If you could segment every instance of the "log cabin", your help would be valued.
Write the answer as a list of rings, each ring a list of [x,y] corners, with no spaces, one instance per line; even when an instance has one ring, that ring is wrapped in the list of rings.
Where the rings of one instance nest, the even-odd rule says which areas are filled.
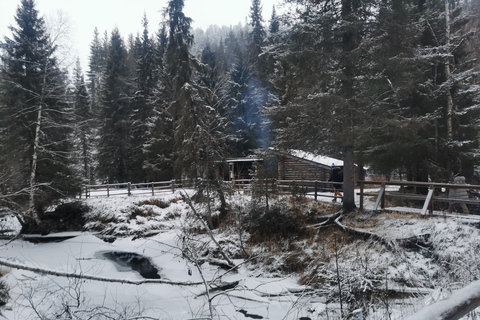
[[[244,158],[227,159],[222,167],[221,171],[221,175],[224,179],[224,181],[230,181],[252,179],[254,175],[256,169],[255,164],[263,161],[264,160],[256,157],[247,157]]]
[[[290,150],[287,152],[275,152],[278,156],[278,180],[295,180],[326,181],[330,178],[331,168],[334,166],[343,168],[343,161],[333,158],[325,156],[321,156],[298,150]]]

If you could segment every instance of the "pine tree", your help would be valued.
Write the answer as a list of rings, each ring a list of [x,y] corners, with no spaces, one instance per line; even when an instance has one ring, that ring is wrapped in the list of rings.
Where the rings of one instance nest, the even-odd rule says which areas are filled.
[[[261,86],[259,82],[254,75],[253,66],[249,64],[244,56],[240,54],[237,59],[230,72],[228,85],[229,107],[229,118],[232,124],[231,130],[230,134],[236,139],[230,142],[230,151],[233,156],[237,157],[242,156],[248,156],[258,149],[266,146],[269,142],[265,140],[265,129],[262,124],[266,121],[261,112],[263,105],[266,100],[266,92]]]
[[[215,59],[216,59],[215,63],[217,71],[219,75],[224,76],[228,73],[229,69],[228,68],[228,60],[226,55],[224,41],[221,39],[215,50]]]
[[[231,125],[230,135],[235,138],[229,141],[229,149],[231,156],[247,156],[268,145],[269,141],[267,130],[267,120],[263,113],[263,108],[266,103],[268,95],[261,77],[262,66],[259,58],[266,33],[262,24],[263,20],[261,14],[262,8],[259,0],[254,0],[250,12],[251,24],[251,30],[241,28],[236,30],[231,28],[225,40],[225,52],[229,69],[225,96],[229,96],[228,118]]]
[[[147,140],[147,135],[148,127],[147,122],[149,118],[153,116],[153,105],[152,101],[154,88],[155,88],[158,76],[156,74],[157,70],[156,61],[155,45],[151,40],[148,33],[148,22],[145,14],[142,23],[144,29],[141,38],[136,38],[136,49],[135,58],[136,64],[135,69],[136,73],[135,82],[135,90],[131,122],[132,138],[132,147],[134,150],[130,161],[132,168],[132,181],[145,181],[144,163],[145,161],[143,151],[144,146]]]
[[[102,82],[102,77],[103,69],[105,65],[106,55],[107,54],[104,47],[101,42],[97,27],[94,30],[94,37],[90,46],[89,66],[89,70],[87,74],[89,81],[88,85],[91,102],[92,111],[97,117],[99,112],[100,98],[100,86]]]
[[[165,70],[164,77],[160,83],[163,96],[169,93],[168,99],[155,110],[155,122],[150,124],[149,139],[146,148],[149,169],[153,169],[155,161],[162,160],[156,168],[164,168],[163,173],[167,172],[166,168],[173,168],[173,173],[177,179],[186,178],[200,178],[208,181],[217,175],[214,171],[215,161],[219,161],[225,142],[225,131],[224,119],[221,114],[224,106],[217,95],[219,83],[219,79],[215,63],[215,54],[209,49],[204,50],[201,63],[191,55],[190,48],[193,42],[193,37],[190,31],[191,19],[185,16],[183,12],[183,1],[177,0],[170,0],[165,11],[168,28],[168,42],[163,61]]]
[[[28,204],[27,223],[40,224],[39,213],[54,200],[79,191],[78,182],[73,167],[70,134],[72,130],[72,113],[68,102],[66,88],[66,77],[59,69],[54,55],[55,47],[50,41],[43,19],[39,17],[34,0],[22,0],[15,17],[17,27],[11,27],[13,38],[6,38],[2,46],[5,52],[2,58],[1,81],[2,91],[0,115],[0,141],[2,166],[9,172],[10,178],[8,183],[10,190],[24,196],[17,199],[19,203]]]
[[[250,35],[251,39],[251,52],[253,61],[256,61],[258,56],[261,52],[261,46],[266,36],[266,32],[263,24],[261,0],[252,0],[252,5],[250,9],[250,24],[252,28]]]
[[[451,11],[452,15],[450,24],[445,18],[446,10],[444,1],[433,1],[427,4],[414,6],[397,0],[389,6],[382,7],[378,19],[380,33],[375,41],[372,65],[377,65],[374,70],[380,74],[373,88],[378,92],[383,92],[382,99],[371,103],[376,111],[389,115],[377,129],[373,128],[370,135],[366,135],[362,144],[367,159],[374,168],[385,173],[398,169],[406,173],[409,180],[426,181],[430,179],[437,181],[449,179],[451,172],[461,170],[470,176],[473,172],[472,153],[478,148],[476,140],[477,132],[475,123],[478,113],[475,106],[479,104],[470,88],[477,80],[469,49],[470,38],[465,36],[470,32],[463,27],[470,20],[460,5]],[[448,40],[448,28],[451,23],[450,34],[452,41]]]
[[[277,15],[276,11],[275,6],[273,6],[269,29],[270,34],[273,35],[277,33],[279,31],[280,25],[279,17]]]
[[[129,159],[132,151],[130,138],[131,94],[131,85],[129,77],[129,71],[126,64],[127,54],[125,46],[118,29],[113,29],[111,36],[110,45],[106,62],[101,95],[102,98],[100,135],[98,151],[98,174],[110,183],[117,182],[127,182],[130,177],[130,170]]]
[[[166,64],[166,59],[165,55],[167,50],[168,42],[167,27],[168,21],[164,21],[161,25],[158,35],[155,57],[157,69],[154,71],[157,78],[156,85],[153,89],[152,94],[152,98],[155,103],[152,110],[152,116],[148,119],[147,124],[146,141],[143,148],[144,163],[143,167],[145,171],[147,179],[154,181],[163,180],[169,180],[174,178],[173,165],[173,120],[169,108],[169,104],[173,90]]]
[[[162,23],[160,29],[158,33],[157,45],[156,54],[157,64],[159,67],[158,71],[161,71],[164,65],[163,62],[164,56],[166,49],[168,41],[168,37],[166,31],[166,24]]]
[[[90,184],[93,180],[93,170],[92,172],[93,160],[94,120],[86,84],[84,80],[84,76],[80,65],[80,61],[77,58],[76,66],[74,70],[74,83],[73,102],[76,126],[75,127],[74,138],[76,143],[75,148],[82,167],[81,172],[85,182]]]
[[[155,111],[155,117],[150,125],[149,140],[146,145],[147,159],[146,165],[152,171],[157,170],[163,174],[171,174],[172,167],[176,178],[180,179],[185,175],[184,169],[189,168],[194,172],[190,174],[195,175],[195,166],[183,156],[193,154],[184,149],[184,144],[192,124],[191,118],[195,119],[195,112],[193,100],[196,93],[191,90],[192,70],[193,59],[190,54],[189,49],[193,42],[193,37],[190,31],[190,27],[192,20],[183,13],[184,0],[170,0],[164,12],[167,19],[166,24],[168,28],[168,38],[163,59],[163,69],[160,87],[156,94],[164,99]],[[153,168],[155,163],[158,168]]]
[[[375,10],[370,0],[360,1],[345,0],[341,1],[297,1],[299,17],[296,24],[285,34],[287,38],[277,44],[275,85],[280,94],[279,105],[269,109],[269,115],[273,117],[277,142],[287,148],[299,148],[307,151],[338,156],[342,155],[344,162],[344,190],[343,207],[346,212],[354,209],[354,149],[359,136],[368,123],[369,105],[363,93],[364,88],[363,66],[368,66],[368,56],[363,56],[363,46],[371,32],[372,14]]]

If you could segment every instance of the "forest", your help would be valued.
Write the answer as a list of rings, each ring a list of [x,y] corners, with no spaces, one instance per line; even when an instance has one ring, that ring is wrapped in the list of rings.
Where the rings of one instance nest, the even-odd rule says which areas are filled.
[[[344,159],[344,210],[353,210],[354,163],[382,174],[402,176],[414,181],[447,181],[452,172],[461,172],[474,182],[478,155],[479,85],[479,2],[470,0],[285,0],[281,16],[274,9],[268,22],[263,20],[261,0],[252,0],[247,24],[228,27],[212,26],[206,30],[190,28],[192,20],[183,13],[184,0],[171,0],[163,10],[163,24],[151,27],[144,16],[142,32],[124,38],[116,28],[102,35],[97,29],[93,30],[88,69],[84,72],[78,62],[72,73],[62,67],[55,42],[33,0],[20,0],[11,34],[1,41],[0,90],[0,200],[2,205],[24,209],[29,220],[38,222],[38,214],[55,201],[78,193],[81,185],[91,183],[140,182],[187,178],[215,180],[218,163],[224,159],[265,153],[271,148],[286,150],[293,148]]]
[[[435,215],[420,218],[412,212],[380,212],[355,210],[355,166],[365,167],[377,174],[414,181],[447,182],[455,171],[463,174],[469,183],[478,183],[480,99],[480,2],[476,0],[284,0],[268,19],[262,17],[262,0],[252,0],[247,23],[234,26],[211,26],[205,30],[192,28],[192,19],[184,14],[185,0],[169,0],[162,10],[163,23],[152,27],[144,16],[139,34],[122,35],[116,27],[109,31],[92,30],[88,68],[84,72],[79,61],[71,70],[63,65],[58,30],[50,30],[34,0],[20,0],[10,35],[0,40],[0,235],[14,234],[1,242],[0,297],[0,316],[21,319],[221,319],[247,316],[258,319],[401,319],[469,284],[466,290],[479,294],[479,223],[476,215]],[[285,152],[294,149],[344,160],[343,204],[315,201],[298,192],[284,198],[270,193],[264,179],[275,178],[273,149]],[[163,181],[195,181],[195,189],[177,190],[159,196],[77,199],[82,186],[90,184]],[[249,195],[227,189],[218,175],[218,167],[227,159],[252,156],[264,158],[266,166],[258,170]],[[114,258],[123,251],[141,255],[160,268],[155,279],[147,281],[124,267],[117,270],[104,255]],[[24,239],[73,230],[62,243],[32,244]],[[475,300],[463,294],[454,306],[467,312],[458,302]],[[468,319],[478,319],[478,312],[471,312]]]

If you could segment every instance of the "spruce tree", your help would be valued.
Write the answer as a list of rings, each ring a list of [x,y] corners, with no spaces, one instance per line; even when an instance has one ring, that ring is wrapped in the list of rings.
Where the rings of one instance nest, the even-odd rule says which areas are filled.
[[[163,96],[170,95],[155,110],[155,121],[150,124],[149,140],[146,146],[148,167],[153,171],[155,160],[159,165],[155,168],[164,168],[163,172],[167,173],[166,168],[173,168],[174,178],[200,178],[204,180],[209,180],[216,176],[212,170],[223,152],[225,140],[225,131],[224,120],[221,115],[224,104],[219,100],[217,95],[219,80],[215,63],[215,54],[209,49],[204,50],[201,64],[191,55],[190,48],[193,42],[193,37],[190,31],[191,19],[185,16],[183,12],[184,1],[176,0],[170,0],[165,11],[168,29],[168,41],[163,61],[164,67],[164,75],[159,84],[159,92],[163,92]]]
[[[372,15],[375,11],[372,1],[361,1],[345,0],[341,1],[296,1],[299,17],[296,24],[284,34],[287,38],[277,43],[275,86],[280,93],[281,99],[275,107],[269,109],[269,113],[274,120],[277,143],[286,148],[299,148],[307,151],[344,158],[344,190],[343,207],[346,212],[354,209],[354,148],[363,129],[369,121],[368,100],[364,100],[364,85],[363,68],[368,65],[368,56],[363,56],[363,45],[371,31]]]
[[[104,76],[102,80],[101,103],[100,117],[101,121],[99,134],[98,159],[98,172],[101,177],[110,183],[119,182],[127,182],[131,178],[130,173],[130,158],[132,149],[130,137],[131,133],[130,127],[131,107],[131,91],[132,86],[129,77],[129,71],[126,64],[127,54],[125,45],[117,28],[112,31],[105,68]]]
[[[186,136],[192,125],[191,118],[195,118],[193,98],[197,93],[191,90],[192,70],[193,61],[189,49],[193,42],[193,37],[190,31],[190,27],[192,20],[183,13],[184,0],[169,0],[164,12],[166,19],[167,33],[168,37],[162,63],[163,67],[160,87],[157,91],[157,95],[163,98],[155,111],[155,117],[150,125],[149,140],[146,145],[147,161],[146,166],[155,171],[159,170],[165,174],[171,174],[172,167],[176,178],[180,180],[184,174],[184,170],[188,168],[194,172],[190,173],[195,176],[195,166],[183,156],[192,154],[183,148],[186,140],[193,141]],[[154,168],[155,162],[160,169]]]
[[[66,88],[66,76],[60,71],[54,58],[55,46],[51,43],[43,20],[39,15],[33,0],[22,0],[17,9],[15,19],[17,26],[11,28],[12,38],[5,38],[1,69],[1,85],[3,94],[0,99],[0,142],[2,167],[8,171],[10,178],[8,182],[11,191],[20,195],[16,203],[28,206],[28,213],[25,218],[34,224],[40,224],[39,213],[56,199],[78,192],[78,181],[73,166],[73,160],[71,152],[72,111],[68,102]]]
[[[369,71],[381,74],[369,88],[382,93],[382,98],[374,101],[372,111],[389,115],[363,138],[362,147],[367,160],[372,167],[384,173],[389,173],[396,169],[406,173],[409,180],[427,181],[428,179],[448,181],[452,171],[461,171],[470,176],[473,172],[473,153],[477,148],[477,131],[475,123],[479,113],[474,106],[479,103],[470,87],[478,80],[472,59],[471,40],[465,27],[471,19],[465,14],[462,5],[446,10],[444,1],[434,1],[427,3],[394,1],[391,5],[384,5],[381,9],[378,18],[379,32],[372,48],[373,57],[371,66],[376,66]],[[445,19],[448,10],[451,18]]]
[[[261,86],[259,82],[254,75],[253,66],[249,64],[244,54],[240,53],[237,57],[237,60],[232,67],[229,76],[228,88],[229,104],[229,118],[232,124],[230,133],[235,139],[230,142],[230,153],[235,157],[252,155],[258,149],[265,146],[269,142],[264,140],[265,134],[263,124],[266,121],[261,112],[263,104],[266,99],[266,92]]]
[[[272,35],[276,34],[279,30],[280,26],[280,23],[279,18],[276,12],[275,6],[273,6],[271,19],[270,20],[269,31],[271,35]]]
[[[96,27],[94,30],[94,36],[92,42],[90,46],[89,65],[89,71],[87,72],[88,82],[88,86],[93,114],[98,116],[100,103],[100,86],[102,82],[102,78],[103,70],[105,63],[107,53],[105,49],[99,36],[98,30]]]
[[[255,62],[258,56],[261,52],[261,47],[264,40],[266,36],[266,32],[263,25],[262,10],[261,0],[252,0],[252,5],[250,9],[250,23],[252,30],[250,34],[251,40],[251,49],[252,58]]]
[[[164,21],[161,25],[158,35],[155,51],[155,59],[157,68],[154,73],[157,77],[155,86],[152,92],[152,100],[155,101],[152,111],[152,116],[148,119],[147,124],[146,141],[143,147],[144,164],[143,165],[147,179],[154,181],[165,180],[169,180],[174,178],[173,167],[173,120],[170,113],[169,106],[169,102],[172,96],[172,85],[168,71],[166,67],[166,59],[165,54],[167,49],[168,41],[167,26],[169,21]]]
[[[92,183],[94,179],[93,173],[94,135],[94,117],[91,109],[90,98],[87,90],[87,86],[84,80],[84,76],[80,65],[80,61],[77,58],[76,66],[74,70],[73,107],[74,107],[75,121],[74,139],[77,156],[81,165],[81,172],[84,182],[88,184]]]
[[[145,14],[142,23],[144,28],[141,38],[137,37],[135,48],[135,89],[131,119],[132,143],[133,152],[130,161],[132,169],[132,181],[145,181],[146,179],[144,168],[145,161],[143,151],[144,146],[147,141],[147,135],[148,127],[147,122],[153,115],[153,95],[156,84],[158,78],[157,73],[155,45],[151,40],[148,32],[148,22]]]

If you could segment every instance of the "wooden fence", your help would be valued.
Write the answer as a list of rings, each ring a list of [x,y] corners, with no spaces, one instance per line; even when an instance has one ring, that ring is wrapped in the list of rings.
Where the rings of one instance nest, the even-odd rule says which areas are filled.
[[[82,188],[82,192],[79,198],[99,197],[143,195],[148,194],[153,196],[157,193],[163,193],[167,191],[175,192],[176,189],[186,186],[192,187],[194,184],[191,180],[188,184],[176,182],[175,180],[158,182],[140,183],[137,184],[129,183],[103,184],[99,185],[86,185]],[[343,184],[338,182],[297,180],[263,180],[259,183],[255,185],[259,188],[267,188],[270,193],[306,195],[308,193],[313,195],[316,201],[320,197],[334,197],[333,190],[333,184]],[[235,190],[241,190],[250,191],[254,185],[252,179],[245,179],[241,180],[227,181],[224,184]]]
[[[373,210],[385,209],[385,201],[389,198],[395,198],[412,203],[417,202],[422,204],[421,214],[424,215],[428,212],[432,213],[436,203],[448,203],[453,202],[480,206],[480,185],[459,185],[443,183],[400,181],[379,182],[371,181],[358,181],[360,201],[360,210],[364,210],[365,197],[372,197],[376,199]],[[243,190],[249,193],[254,187],[261,188],[270,193],[275,194],[309,195],[318,201],[320,197],[334,198],[333,185],[343,183],[324,181],[296,180],[266,180],[256,181],[249,179],[242,180],[226,181],[226,185],[234,190]],[[172,192],[179,188],[193,186],[200,181],[186,181],[180,182],[173,180],[167,181],[140,183],[136,184],[128,183],[93,185],[84,185],[80,198],[84,197],[121,196],[144,195],[148,194],[152,196],[159,193]],[[448,189],[464,189],[478,192],[478,198],[460,199],[448,198]]]
[[[480,198],[461,199],[448,197],[448,190],[453,189],[460,189],[476,191],[480,191],[480,185],[463,185],[442,183],[403,181],[397,181],[381,182],[379,192],[365,192],[365,186],[370,185],[380,186],[378,182],[368,181],[359,181],[360,189],[360,209],[363,210],[364,206],[364,197],[370,196],[377,198],[372,210],[378,210],[378,208],[385,209],[385,198],[395,198],[403,200],[418,201],[423,202],[421,214],[424,215],[428,212],[433,213],[435,203],[452,203],[450,202],[480,205]],[[389,187],[398,187],[394,190],[389,190]]]
[[[80,197],[85,196],[85,198],[107,196],[105,197],[127,195],[127,196],[148,194],[153,196],[157,193],[163,193],[167,191],[174,193],[176,188],[182,187],[182,185],[174,180],[169,181],[153,182],[132,184],[132,183],[101,184],[99,185],[85,185],[82,190]]]

